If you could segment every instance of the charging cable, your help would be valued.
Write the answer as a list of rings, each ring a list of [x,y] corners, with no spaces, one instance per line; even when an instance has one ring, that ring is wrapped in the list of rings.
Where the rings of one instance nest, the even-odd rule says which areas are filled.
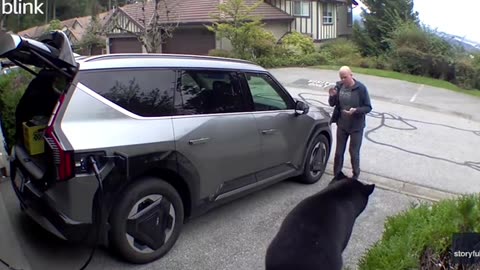
[[[20,270],[22,269],[18,269],[11,266],[3,260],[1,259],[0,258],[0,262],[6,266],[9,270]]]
[[[88,161],[90,163],[99,185],[99,190],[98,197],[97,206],[94,207],[94,213],[93,215],[97,215],[98,219],[98,220],[93,216],[92,220],[96,220],[96,227],[97,227],[95,240],[94,245],[91,251],[90,255],[88,259],[82,267],[81,270],[84,270],[90,263],[95,253],[99,238],[101,229],[102,227],[102,216],[103,210],[102,212],[103,202],[103,180],[101,176],[100,172],[98,168],[97,162],[93,156],[89,156]]]

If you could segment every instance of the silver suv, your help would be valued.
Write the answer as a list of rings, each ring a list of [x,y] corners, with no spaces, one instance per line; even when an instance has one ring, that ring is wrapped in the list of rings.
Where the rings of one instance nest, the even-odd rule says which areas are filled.
[[[177,239],[185,221],[206,211],[217,205],[288,178],[309,184],[317,182],[323,174],[330,154],[331,136],[328,113],[293,98],[277,80],[263,68],[247,61],[199,56],[155,54],[114,54],[75,59],[66,36],[60,32],[53,32],[36,41],[9,34],[0,35],[0,55],[29,70],[36,75],[27,88],[16,110],[17,140],[11,151],[11,170],[13,187],[24,211],[47,230],[64,239],[106,245],[113,248],[126,260],[135,263],[145,263],[158,259],[169,251]]]

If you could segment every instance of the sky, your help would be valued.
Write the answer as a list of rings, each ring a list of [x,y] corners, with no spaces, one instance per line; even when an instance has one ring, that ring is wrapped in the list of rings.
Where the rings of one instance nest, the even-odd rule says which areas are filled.
[[[414,10],[419,13],[419,17],[422,23],[429,26],[434,29],[451,34],[460,36],[473,41],[480,43],[480,30],[477,28],[480,23],[480,0],[457,0],[453,1],[427,0],[414,0]],[[359,11],[360,9],[357,8],[353,10]]]

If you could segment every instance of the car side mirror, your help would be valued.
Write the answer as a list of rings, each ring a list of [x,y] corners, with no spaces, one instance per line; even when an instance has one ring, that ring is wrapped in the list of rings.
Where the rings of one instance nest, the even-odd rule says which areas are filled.
[[[309,110],[309,105],[302,101],[296,101],[295,106],[295,113],[296,115],[300,115],[307,114]]]

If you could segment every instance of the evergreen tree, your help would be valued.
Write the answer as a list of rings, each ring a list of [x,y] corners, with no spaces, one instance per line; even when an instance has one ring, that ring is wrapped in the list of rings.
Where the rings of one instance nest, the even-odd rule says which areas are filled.
[[[356,25],[354,28],[354,39],[361,49],[364,55],[379,55],[389,50],[389,45],[387,41],[390,36],[398,25],[407,22],[419,23],[418,17],[418,13],[413,11],[413,0],[363,0],[364,5],[369,9],[362,12],[363,26]]]

